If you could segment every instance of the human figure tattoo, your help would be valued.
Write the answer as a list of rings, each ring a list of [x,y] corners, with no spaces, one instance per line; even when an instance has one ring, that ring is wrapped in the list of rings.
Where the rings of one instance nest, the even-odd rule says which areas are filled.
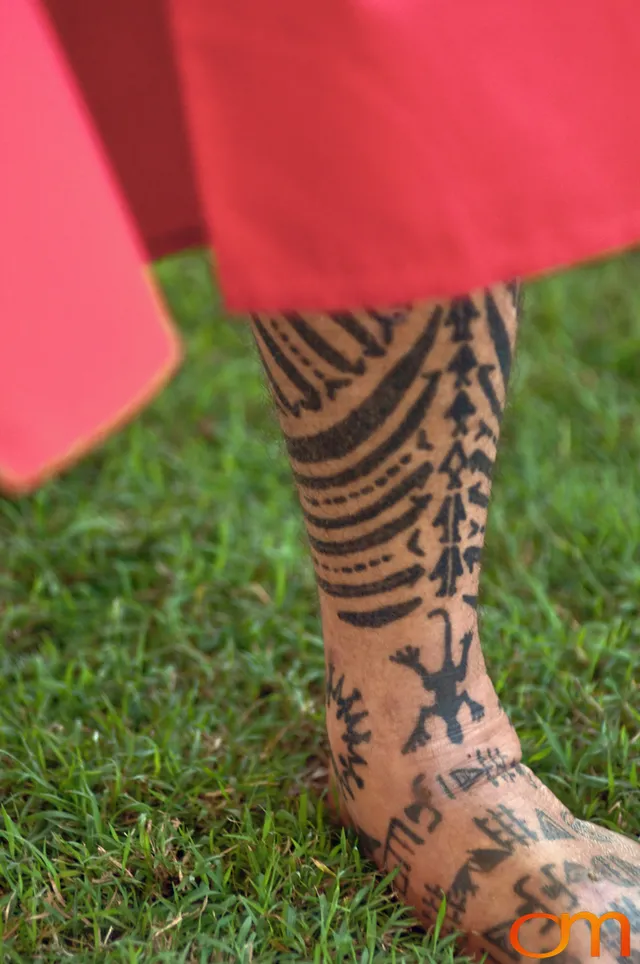
[[[459,685],[466,679],[469,651],[473,638],[473,632],[466,632],[460,641],[461,653],[459,661],[455,663],[452,647],[452,634],[450,617],[445,609],[435,609],[428,614],[428,619],[441,618],[444,624],[444,652],[442,665],[438,671],[430,672],[421,661],[419,647],[409,645],[390,656],[390,661],[413,670],[418,676],[425,691],[433,693],[434,703],[421,707],[414,729],[402,749],[403,754],[410,753],[425,745],[431,738],[426,726],[428,720],[432,717],[439,717],[445,723],[448,738],[452,743],[459,744],[463,742],[463,728],[457,716],[464,705],[468,708],[472,720],[477,721],[484,717],[484,707],[470,697],[466,688],[458,692]]]
[[[414,777],[411,787],[412,802],[404,808],[405,817],[415,824],[420,825],[423,813],[427,813],[430,819],[425,831],[430,834],[434,832],[442,820],[442,813],[433,805],[432,792],[425,785],[426,774],[420,773]]]

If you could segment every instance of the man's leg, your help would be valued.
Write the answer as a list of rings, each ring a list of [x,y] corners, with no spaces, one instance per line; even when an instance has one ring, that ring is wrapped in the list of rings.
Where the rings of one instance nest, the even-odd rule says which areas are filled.
[[[624,897],[640,913],[640,846],[575,820],[520,761],[520,744],[487,674],[478,637],[476,605],[489,495],[517,326],[516,286],[505,285],[446,303],[417,304],[393,310],[253,317],[254,333],[278,410],[301,502],[318,583],[327,666],[327,722],[334,774],[346,810],[369,854],[384,868],[400,867],[395,886],[426,921],[432,920],[445,892],[449,922],[499,958],[514,960],[508,935],[511,922],[523,913],[615,910]],[[532,949],[556,946],[545,918],[522,932]],[[571,945],[580,958],[589,941],[577,928]]]

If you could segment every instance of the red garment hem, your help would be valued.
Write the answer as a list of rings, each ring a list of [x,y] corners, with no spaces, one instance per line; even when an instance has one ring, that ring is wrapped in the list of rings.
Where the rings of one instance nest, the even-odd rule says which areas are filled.
[[[381,307],[416,301],[459,296],[499,282],[537,277],[617,254],[640,243],[640,209],[629,216],[603,224],[588,222],[588,230],[582,230],[583,241],[574,243],[569,251],[565,240],[556,246],[551,238],[536,244],[536,251],[526,255],[496,259],[495,270],[489,274],[486,269],[471,266],[464,274],[466,281],[462,290],[459,281],[461,272],[458,264],[450,277],[443,277],[437,286],[425,284],[424,262],[418,267],[392,269],[383,276],[377,269],[358,279],[352,275],[343,277],[314,277],[292,284],[282,277],[230,285],[225,282],[224,257],[218,251],[219,281],[225,306],[232,312],[270,311],[279,312],[288,310],[325,311],[374,306]]]

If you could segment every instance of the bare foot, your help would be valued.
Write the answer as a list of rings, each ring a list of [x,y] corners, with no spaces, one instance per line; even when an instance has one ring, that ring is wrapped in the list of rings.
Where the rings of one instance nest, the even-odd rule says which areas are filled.
[[[449,925],[464,932],[469,946],[486,949],[503,963],[521,958],[508,936],[512,922],[526,913],[625,912],[640,940],[639,845],[577,822],[520,762],[520,746],[487,674],[479,639],[476,609],[488,504],[517,326],[517,285],[509,283],[448,301],[332,313],[254,315],[254,332],[278,410],[300,498],[316,572],[327,663],[327,720],[334,767],[346,814],[358,830],[362,844],[383,868],[399,867],[395,885],[428,924],[446,894]],[[541,954],[557,945],[554,922],[542,917],[521,929],[522,946]],[[564,958],[584,963],[590,958],[587,926],[575,923]],[[604,955],[618,957],[613,923],[604,927]]]
[[[341,818],[358,831],[361,849],[385,871],[398,867],[394,886],[428,926],[433,924],[444,896],[446,903],[445,928],[460,932],[466,950],[478,956],[485,952],[501,964],[527,960],[514,946],[511,929],[517,919],[528,914],[573,915],[580,913],[626,915],[631,935],[631,956],[622,956],[620,923],[612,917],[601,928],[601,961],[605,964],[640,964],[640,843],[576,819],[520,760],[519,745],[507,721],[490,728],[476,726],[459,747],[447,743],[413,754],[384,753],[379,740],[369,740],[369,716],[356,692],[344,686],[337,694],[335,686],[329,694],[329,730],[333,748],[334,786],[339,790]],[[584,964],[592,959],[591,930],[586,919],[572,924],[567,945],[563,949],[559,924],[544,916],[526,922],[514,933],[521,949],[539,957],[559,948],[555,959],[565,964]]]

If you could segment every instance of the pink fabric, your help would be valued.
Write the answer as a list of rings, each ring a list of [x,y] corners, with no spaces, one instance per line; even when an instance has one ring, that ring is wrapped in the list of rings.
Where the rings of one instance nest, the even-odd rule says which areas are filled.
[[[176,335],[166,319],[146,264],[144,251],[83,108],[52,37],[32,0],[0,0],[0,87],[2,91],[0,173],[0,488],[26,492],[88,450],[147,403],[176,367],[180,356]]]

